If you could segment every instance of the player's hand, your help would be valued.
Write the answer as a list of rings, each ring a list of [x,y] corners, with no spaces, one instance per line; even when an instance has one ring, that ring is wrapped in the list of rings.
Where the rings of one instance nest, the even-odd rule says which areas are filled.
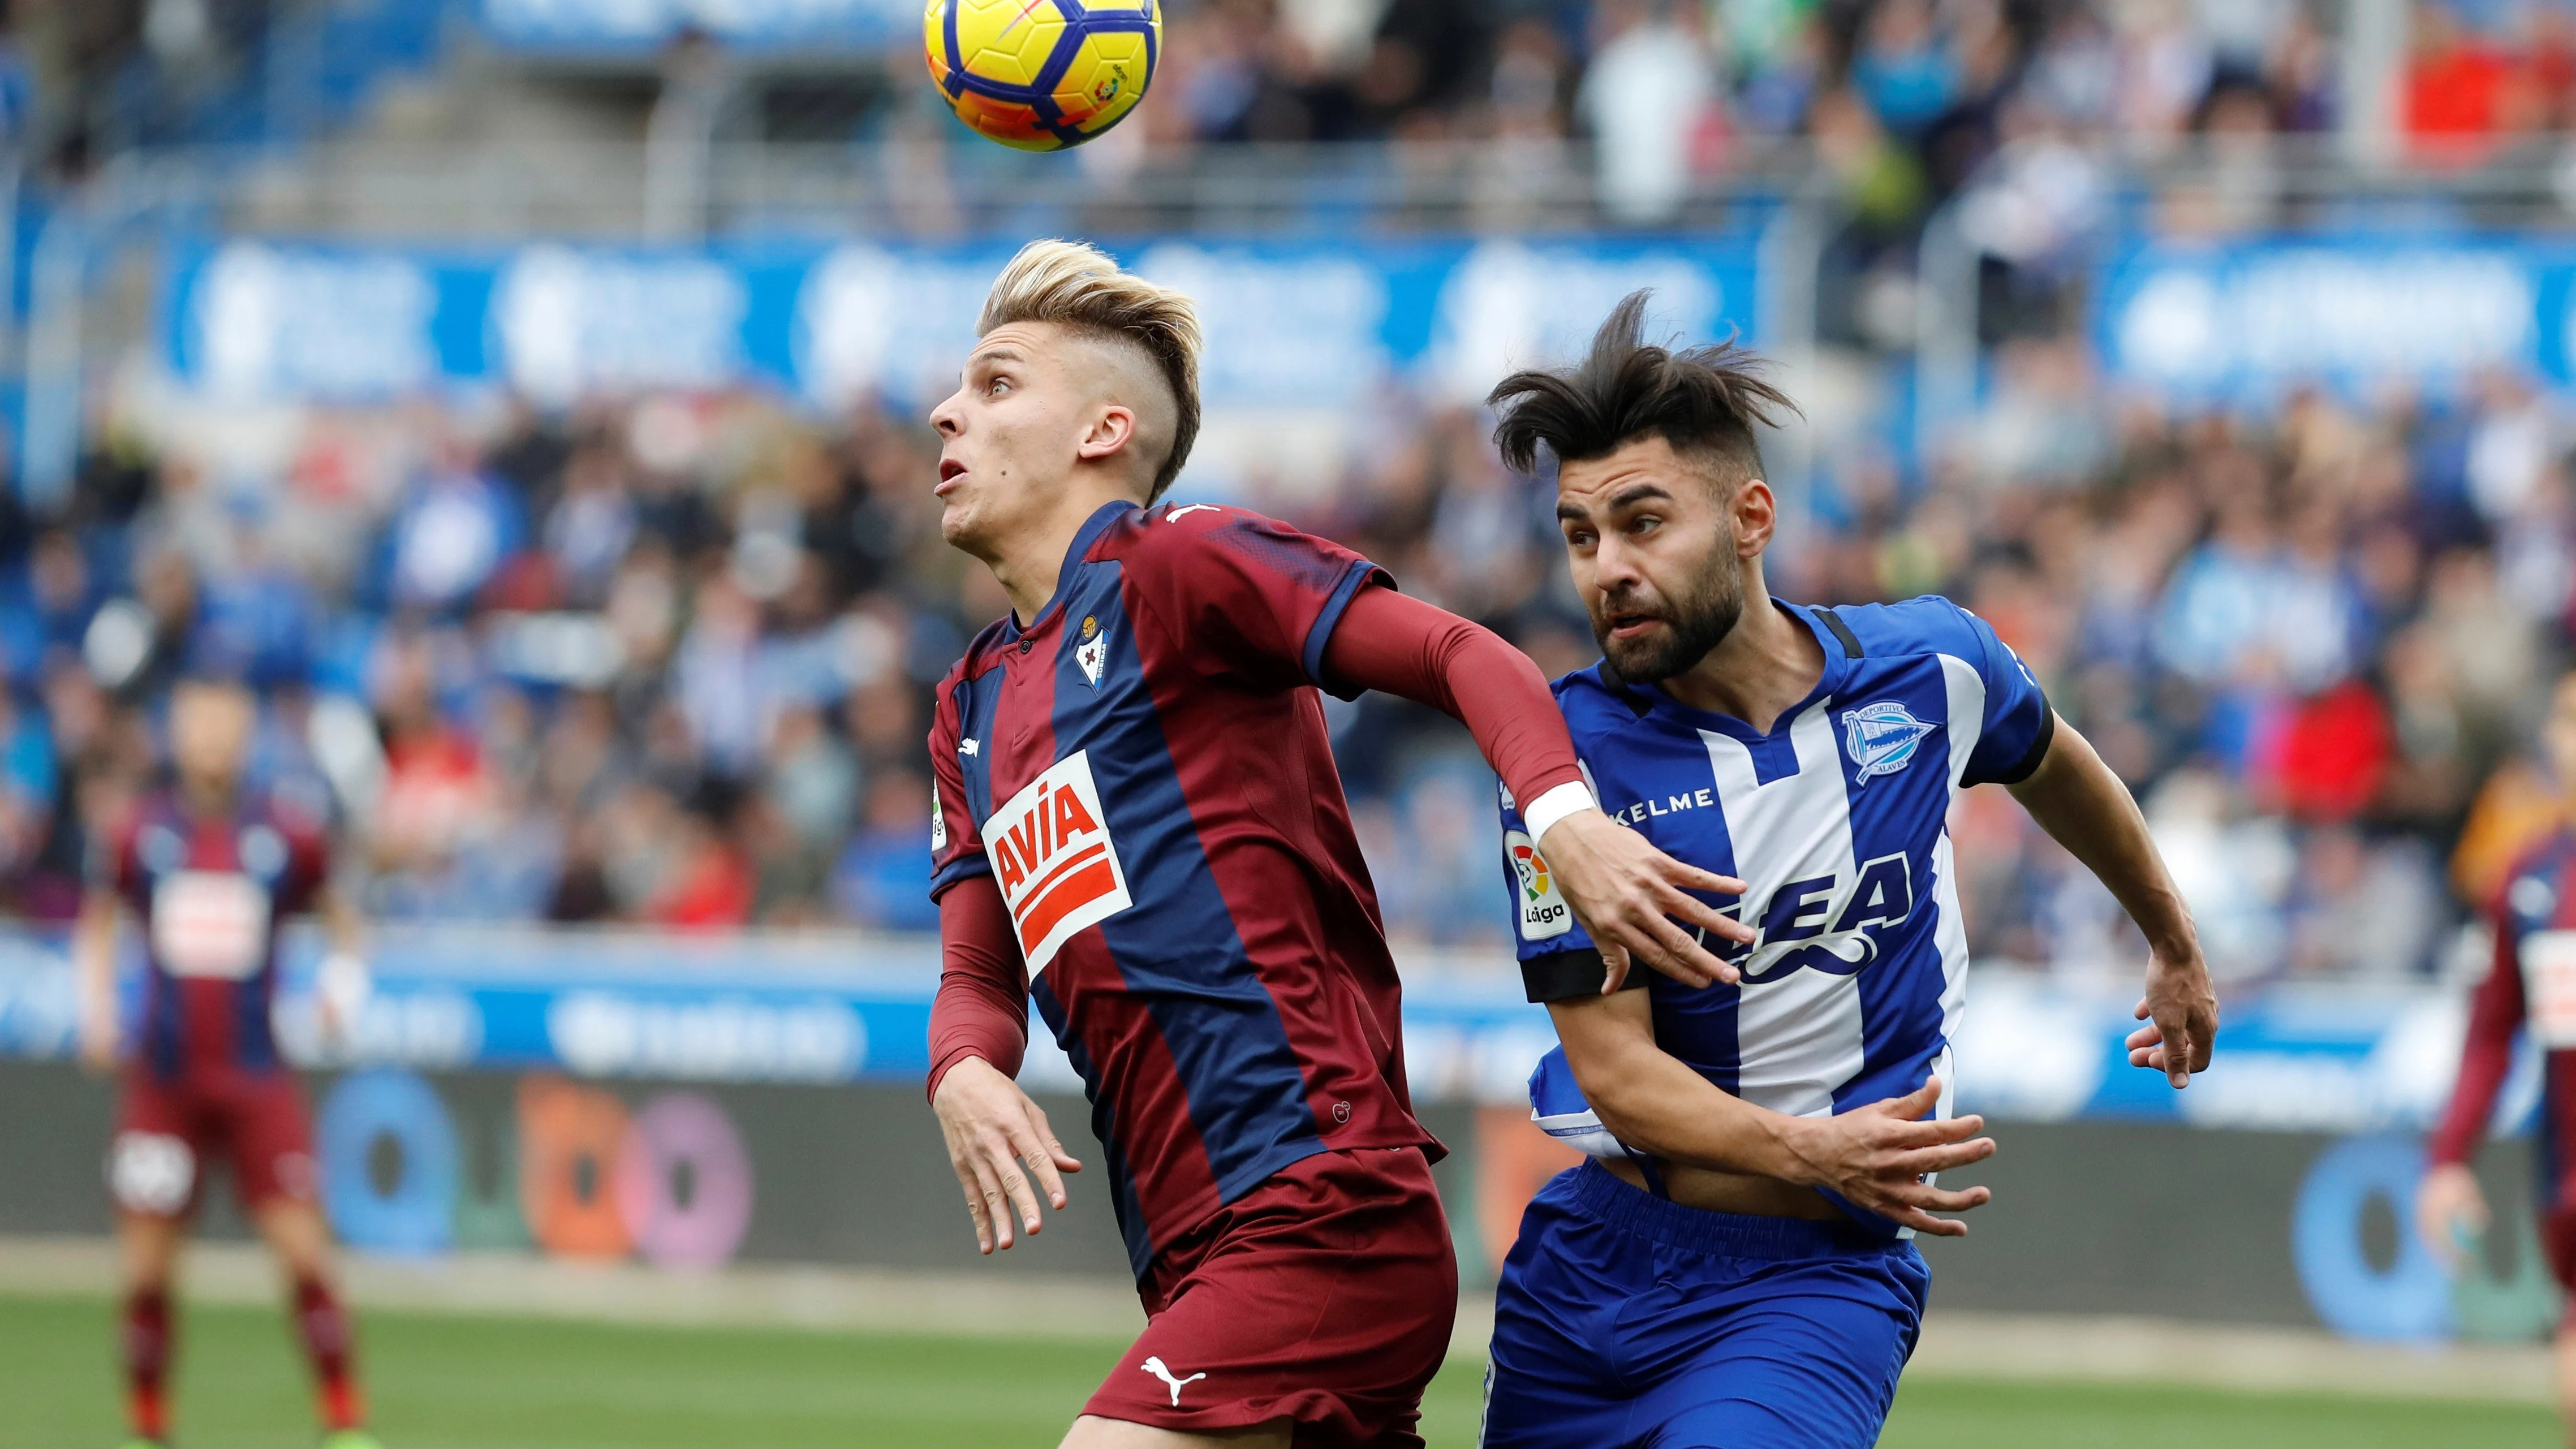
[[[1933,1211],[1963,1212],[1989,1202],[1992,1191],[1982,1186],[1948,1192],[1922,1180],[1925,1176],[1983,1160],[1994,1153],[1995,1142],[1981,1136],[1982,1116],[1928,1120],[1940,1097],[1940,1079],[1934,1076],[1915,1092],[1826,1118],[1799,1118],[1788,1147],[1806,1170],[1794,1179],[1804,1185],[1828,1188],[1859,1207],[1931,1236],[1965,1236],[1967,1224],[1931,1215]]]
[[[1608,967],[1604,993],[1618,990],[1633,958],[1691,987],[1738,981],[1741,972],[1711,952],[1704,943],[1709,933],[1738,943],[1753,940],[1753,929],[1686,891],[1741,896],[1745,882],[1682,863],[1664,854],[1643,836],[1594,808],[1568,815],[1549,829],[1540,850]]]
[[[2190,1075],[2210,1068],[2218,1022],[2218,1002],[2196,941],[2186,941],[2180,948],[2154,950],[2148,968],[2145,995],[2133,1011],[2136,1018],[2147,1023],[2130,1034],[2126,1040],[2131,1065],[2162,1071],[2176,1090],[2186,1089]]]
[[[972,1056],[954,1064],[943,1077],[933,1101],[953,1167],[963,1187],[981,1253],[1013,1247],[1013,1208],[1027,1234],[1037,1234],[1043,1225],[1037,1196],[1042,1191],[1053,1210],[1063,1211],[1068,1201],[1059,1173],[1081,1170],[1052,1131],[1044,1111],[1013,1081],[984,1059]]]
[[[2467,1264],[2470,1242],[2485,1232],[2491,1216],[2482,1190],[2472,1171],[2462,1163],[2434,1167],[2423,1179],[2417,1191],[2417,1217],[2420,1235],[2435,1255],[2454,1274]]]

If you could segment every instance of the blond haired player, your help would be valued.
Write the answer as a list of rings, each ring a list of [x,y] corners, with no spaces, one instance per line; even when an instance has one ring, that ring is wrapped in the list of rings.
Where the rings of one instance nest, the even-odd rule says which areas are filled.
[[[1188,299],[1126,273],[1093,248],[1049,240],[1026,247],[993,284],[958,391],[931,414],[943,442],[937,493],[946,540],[988,567],[1013,609],[979,635],[937,691],[933,844],[945,963],[933,1019],[930,1093],[982,1247],[1007,1247],[1067,1201],[1060,1175],[1079,1166],[1016,1084],[1031,996],[1087,1086],[1112,1202],[1150,1322],[1069,1431],[1066,1445],[1415,1445],[1420,1392],[1445,1353],[1455,1306],[1456,1270],[1429,1167],[1443,1149],[1412,1115],[1401,1053],[1398,982],[1330,751],[1319,693],[1386,689],[1459,717],[1525,810],[1568,901],[1608,952],[1699,983],[1734,975],[1688,928],[1739,941],[1748,932],[1692,893],[1732,894],[1740,882],[1673,862],[1597,809],[1541,675],[1491,633],[1397,592],[1385,572],[1344,549],[1236,507],[1163,503],[1198,431],[1198,326]]]

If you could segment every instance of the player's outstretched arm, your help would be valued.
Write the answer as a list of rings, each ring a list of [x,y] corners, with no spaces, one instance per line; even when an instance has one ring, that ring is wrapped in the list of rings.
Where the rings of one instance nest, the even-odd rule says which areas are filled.
[[[1040,1194],[1054,1211],[1068,1204],[1060,1173],[1078,1171],[1081,1164],[1064,1149],[1043,1111],[1013,1080],[1025,1053],[1028,997],[1024,967],[999,888],[989,876],[975,875],[958,881],[941,893],[942,979],[932,1010],[930,1097],[983,1254],[1012,1247],[1014,1210],[1025,1233],[1041,1232]]]
[[[2187,908],[2127,788],[2078,732],[2059,718],[2043,760],[2028,777],[2008,787],[2036,822],[2102,881],[2145,935],[2151,951],[2144,994],[2134,1013],[2145,1024],[2126,1040],[2132,1065],[2162,1071],[2177,1090],[2210,1065],[2218,1023],[2218,1004]]]
[[[1691,986],[1737,981],[1739,973],[1704,945],[1705,934],[1750,942],[1754,931],[1692,893],[1740,896],[1745,883],[1671,859],[1636,832],[1600,812],[1581,776],[1573,742],[1547,683],[1530,659],[1491,631],[1391,589],[1369,587],[1353,597],[1324,652],[1325,673],[1335,681],[1415,700],[1459,719],[1515,798],[1565,896],[1610,967],[1606,989],[1616,989],[1632,958]]]
[[[86,894],[71,943],[78,986],[79,1050],[83,1066],[95,1072],[109,1072],[116,1066],[120,1050],[120,1025],[115,976],[115,955],[121,905],[114,892],[94,888]]]
[[[1913,1093],[1826,1118],[1798,1118],[1756,1106],[1720,1089],[1655,1043],[1646,992],[1549,1003],[1559,1036],[1587,1103],[1620,1142],[1676,1163],[1829,1189],[1855,1205],[1928,1235],[1962,1236],[1967,1225],[1932,1213],[1972,1210],[1992,1197],[1984,1186],[1947,1192],[1921,1180],[1928,1175],[1983,1160],[1996,1149],[1977,1116],[1928,1120],[1940,1097],[1937,1076]]]

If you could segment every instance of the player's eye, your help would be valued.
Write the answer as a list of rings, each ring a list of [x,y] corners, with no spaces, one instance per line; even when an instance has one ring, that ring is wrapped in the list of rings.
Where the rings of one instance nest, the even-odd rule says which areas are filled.
[[[996,376],[989,381],[986,388],[987,395],[996,397],[1006,394],[1011,388],[1011,382],[1006,377]]]

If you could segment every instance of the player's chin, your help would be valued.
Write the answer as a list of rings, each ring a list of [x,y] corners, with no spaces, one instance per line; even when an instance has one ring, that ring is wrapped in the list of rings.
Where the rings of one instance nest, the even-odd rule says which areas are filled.
[[[1652,682],[1666,677],[1673,672],[1668,661],[1669,630],[1660,624],[1651,624],[1629,633],[1605,632],[1599,637],[1605,656],[1623,679],[1639,683]]]
[[[972,502],[960,496],[952,496],[944,500],[940,520],[940,527],[944,542],[953,548],[968,549],[981,538],[983,532]]]

